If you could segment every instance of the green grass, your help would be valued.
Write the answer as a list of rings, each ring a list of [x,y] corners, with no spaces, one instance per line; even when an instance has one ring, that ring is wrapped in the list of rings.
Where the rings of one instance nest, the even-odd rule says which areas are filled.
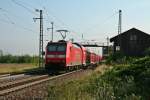
[[[38,67],[32,64],[0,64],[0,74],[13,73],[21,73],[26,72],[32,70],[38,69]]]
[[[149,100],[150,96],[149,94],[150,92],[150,57],[143,57],[145,58],[140,58],[135,60],[131,63],[127,65],[114,66],[112,69],[107,71],[102,75],[98,73],[95,73],[89,77],[82,80],[73,81],[60,85],[53,86],[49,86],[49,91],[48,89],[49,95],[49,99],[52,100]]]

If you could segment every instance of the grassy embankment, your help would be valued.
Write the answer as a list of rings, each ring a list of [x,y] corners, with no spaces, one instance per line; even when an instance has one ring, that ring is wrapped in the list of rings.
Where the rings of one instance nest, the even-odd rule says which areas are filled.
[[[40,69],[36,66],[38,66],[38,56],[22,55],[17,55],[5,54],[1,53],[0,56],[0,74],[9,73],[22,73],[28,71]]]
[[[49,99],[52,100],[149,100],[150,98],[150,94],[149,96],[150,90],[150,57],[144,57],[142,58],[135,58],[131,59],[127,61],[124,59],[128,59],[127,58],[123,58],[124,60],[120,59],[122,60],[120,61],[125,61],[125,63],[121,63],[118,65],[117,65],[113,63],[113,68],[109,70],[108,70],[103,74],[99,72],[96,72],[91,75],[91,76],[81,80],[76,80],[65,83],[61,85],[51,86],[49,86],[49,91],[48,89],[49,95]]]
[[[17,73],[21,73],[29,71],[38,69],[38,67],[33,64],[17,64],[11,63],[13,64],[0,64],[0,74],[12,73],[10,74],[14,73],[13,74]]]

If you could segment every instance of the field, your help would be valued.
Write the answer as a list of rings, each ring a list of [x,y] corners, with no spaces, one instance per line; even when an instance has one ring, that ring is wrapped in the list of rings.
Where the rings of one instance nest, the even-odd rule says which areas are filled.
[[[116,61],[120,63],[120,62],[123,64],[114,64],[117,62],[113,62],[113,63],[113,67],[101,66],[98,68],[96,70],[92,75],[84,79],[80,80],[74,80],[70,82],[60,85],[53,86],[49,86],[49,91],[48,89],[49,95],[49,99],[56,100],[149,100],[150,96],[149,94],[150,92],[150,57],[144,57],[142,58],[137,58],[129,59],[125,58],[117,60]],[[110,69],[108,70],[105,69]],[[105,71],[102,70],[107,70]]]
[[[90,94],[85,91],[89,89],[86,87],[89,82],[90,85],[90,81],[94,76],[94,78],[98,76],[96,75],[102,75],[107,71],[113,68],[110,66],[104,65],[100,65],[95,69],[94,69],[93,73],[89,75],[88,76],[83,78],[79,78],[78,80],[72,80],[68,82],[63,83],[65,84],[58,85],[60,84],[51,85],[49,86],[48,91],[49,94],[48,97],[50,100],[93,100],[93,97],[89,95]],[[95,85],[94,83],[93,85]]]
[[[0,64],[0,74],[11,73],[21,73],[26,71],[29,70],[33,69],[38,68],[38,67],[32,64]]]

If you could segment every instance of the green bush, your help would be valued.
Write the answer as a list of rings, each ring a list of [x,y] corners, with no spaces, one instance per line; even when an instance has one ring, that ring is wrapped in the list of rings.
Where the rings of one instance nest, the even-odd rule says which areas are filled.
[[[144,55],[149,56],[150,56],[150,47],[148,48],[144,51]]]
[[[137,59],[138,59],[138,57],[134,57],[126,56],[122,53],[121,52],[117,52],[115,53],[114,53],[110,55],[106,58],[106,64],[112,64],[110,65],[118,64],[116,65],[121,64],[129,64],[133,62]]]
[[[117,52],[112,54],[108,57],[107,56],[106,63],[107,64],[120,63],[122,63],[125,58],[123,57],[125,57],[121,52]]]
[[[113,69],[106,72],[102,75],[98,74],[97,73],[92,75],[91,77],[81,81],[76,81],[58,86],[54,86],[49,88],[49,97],[55,97],[56,100],[70,100],[68,99],[75,100],[88,100],[92,99],[97,100],[149,100],[150,96],[149,94],[150,92],[150,57],[143,57],[145,58],[140,58],[135,60],[128,65],[129,66],[122,65],[113,67]],[[64,99],[59,99],[62,98]],[[91,99],[86,99],[89,98]]]
[[[7,55],[0,55],[0,63],[30,63],[37,64],[38,62],[38,56],[34,56],[24,55],[18,56],[14,56],[10,54],[5,54]]]

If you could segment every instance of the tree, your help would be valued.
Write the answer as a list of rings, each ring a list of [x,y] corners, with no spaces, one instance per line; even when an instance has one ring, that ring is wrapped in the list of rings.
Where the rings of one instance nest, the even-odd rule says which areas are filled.
[[[3,52],[4,51],[0,50],[0,56],[3,56]]]

